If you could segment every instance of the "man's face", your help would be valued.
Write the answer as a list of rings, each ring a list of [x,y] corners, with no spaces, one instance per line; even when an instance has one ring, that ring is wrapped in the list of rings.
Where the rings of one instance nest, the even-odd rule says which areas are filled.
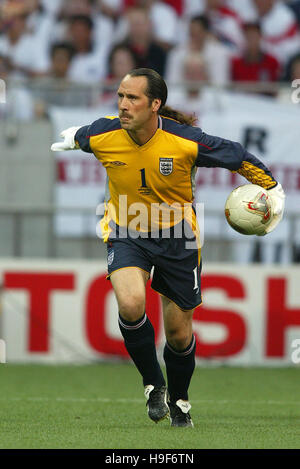
[[[248,47],[248,49],[253,50],[259,50],[260,48],[261,34],[258,28],[254,27],[247,27],[244,32],[244,33]]]
[[[147,86],[147,78],[143,76],[139,77],[131,77],[130,75],[126,75],[119,86],[118,93],[118,101],[119,115],[122,128],[131,131],[136,131],[142,128],[152,119],[154,114],[158,111],[160,104],[160,100],[156,99],[151,102],[145,93]]]
[[[191,44],[192,49],[198,50],[197,49],[197,48],[202,46],[208,35],[207,31],[205,29],[201,23],[197,21],[191,21],[189,28],[189,33]]]
[[[120,80],[121,79],[131,70],[135,68],[135,64],[134,59],[129,50],[128,51],[125,47],[119,49],[114,52],[111,62],[111,68],[112,76],[116,79]]]
[[[142,43],[150,41],[152,34],[152,28],[151,21],[148,16],[146,11],[139,9],[133,9],[129,10],[127,15],[129,30],[128,34],[131,41],[135,43]]]
[[[91,31],[89,27],[88,27],[86,23],[80,20],[76,20],[71,24],[70,29],[71,37],[73,42],[76,44],[84,43],[85,44],[89,43],[91,40]]]
[[[69,52],[62,48],[58,48],[54,53],[52,59],[52,68],[55,76],[63,78],[65,78],[67,74],[70,64],[71,59],[69,54]]]

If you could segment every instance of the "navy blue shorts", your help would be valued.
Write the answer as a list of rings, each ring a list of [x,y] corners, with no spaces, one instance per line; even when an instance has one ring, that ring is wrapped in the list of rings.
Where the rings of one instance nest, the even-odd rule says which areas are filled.
[[[111,273],[117,270],[127,267],[137,267],[149,273],[150,273],[153,266],[153,275],[151,287],[160,294],[168,298],[174,302],[182,309],[187,310],[195,308],[202,303],[201,294],[200,276],[201,272],[201,263],[200,250],[196,247],[188,249],[186,242],[191,242],[191,239],[169,237],[171,238],[133,238],[128,236],[127,238],[121,238],[109,239],[107,243],[107,252],[108,278]]]

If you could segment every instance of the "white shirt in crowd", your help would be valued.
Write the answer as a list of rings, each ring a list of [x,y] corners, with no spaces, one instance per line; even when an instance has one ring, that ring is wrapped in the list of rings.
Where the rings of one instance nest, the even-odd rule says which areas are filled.
[[[300,36],[298,24],[293,11],[286,5],[279,0],[268,13],[260,19],[263,36],[263,46],[266,51],[267,52],[275,57],[281,64],[285,64],[291,57],[300,51]]]
[[[73,57],[68,74],[70,81],[79,83],[88,84],[99,83],[99,81],[105,78],[108,72],[107,65],[109,49],[106,45],[95,47],[95,49],[89,53],[81,54],[77,54]]]
[[[221,40],[229,45],[232,49],[234,53],[241,51],[244,45],[244,38],[241,26],[241,20],[236,10],[229,8],[224,2],[224,7],[214,10],[207,14],[206,9],[206,0],[192,0],[190,5],[188,0],[185,0],[185,7],[183,16],[180,21],[180,24],[177,36],[177,43],[185,43],[188,39],[188,32],[190,19],[194,16],[201,15],[206,15],[210,21],[212,32]]]
[[[239,16],[235,11],[225,7],[220,8],[212,11],[207,15],[210,21],[211,28],[218,38],[226,43],[231,46],[233,50],[240,51],[243,49],[245,43],[244,36],[242,28],[241,20]]]
[[[230,75],[230,50],[220,42],[213,38],[208,38],[205,43],[203,50],[198,54],[202,54],[208,79],[211,84],[220,85],[225,84],[229,81]],[[189,48],[188,44],[183,46],[179,46],[173,49],[169,54],[167,61],[165,79],[170,84],[178,83],[184,81],[184,68],[185,60],[189,52]]]
[[[263,40],[262,45],[264,50],[275,57],[281,64],[285,65],[292,56],[300,51],[300,40],[299,29],[296,18],[292,10],[281,0],[276,1],[268,13],[261,18],[258,13],[253,0],[226,0],[226,3],[239,14],[243,22],[257,21],[261,24]]]
[[[150,17],[152,22],[153,30],[153,37],[158,41],[173,45],[177,44],[178,40],[179,22],[178,17],[175,11],[171,6],[160,1],[152,3],[154,4],[151,7],[150,13]],[[128,23],[125,17],[121,17],[119,21],[116,29],[114,33],[114,42],[116,43],[120,42],[126,38],[128,31]]]
[[[250,22],[255,20],[257,16],[255,8],[253,3],[252,0],[225,0],[225,2],[226,6],[227,6],[238,14],[240,18],[243,22]]]
[[[0,55],[10,59],[11,63],[17,67],[21,67],[36,72],[45,72],[48,67],[48,56],[44,47],[44,46],[37,41],[34,35],[28,34],[27,33],[22,36],[16,44],[12,45],[6,35],[0,36]],[[17,76],[22,77],[24,73],[18,72],[12,74],[12,76]]]

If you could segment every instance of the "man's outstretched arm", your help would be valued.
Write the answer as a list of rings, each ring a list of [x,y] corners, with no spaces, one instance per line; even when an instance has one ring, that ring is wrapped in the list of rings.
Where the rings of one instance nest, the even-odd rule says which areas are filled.
[[[95,141],[92,145],[91,140],[95,137],[109,131],[114,130],[120,127],[119,119],[114,116],[107,116],[102,118],[100,118],[89,125],[78,127],[71,127],[65,130],[60,134],[64,141],[52,144],[51,149],[53,151],[63,151],[80,149],[85,152],[93,153],[93,149],[91,147],[95,146]],[[97,141],[96,146],[97,148]]]
[[[75,141],[75,136],[78,130],[82,128],[83,127],[71,127],[61,132],[60,136],[64,139],[62,142],[56,142],[51,145],[51,150],[54,151],[62,151],[75,150],[80,148],[79,143]]]

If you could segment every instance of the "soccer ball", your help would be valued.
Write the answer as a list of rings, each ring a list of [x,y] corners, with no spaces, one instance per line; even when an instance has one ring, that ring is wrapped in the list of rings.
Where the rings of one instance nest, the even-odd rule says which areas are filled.
[[[253,184],[247,184],[238,187],[232,191],[227,199],[225,206],[225,214],[227,221],[232,228],[238,232],[245,235],[256,235],[260,236],[265,234],[265,230],[271,221],[273,215],[271,199],[270,198],[267,191],[260,186]]]

